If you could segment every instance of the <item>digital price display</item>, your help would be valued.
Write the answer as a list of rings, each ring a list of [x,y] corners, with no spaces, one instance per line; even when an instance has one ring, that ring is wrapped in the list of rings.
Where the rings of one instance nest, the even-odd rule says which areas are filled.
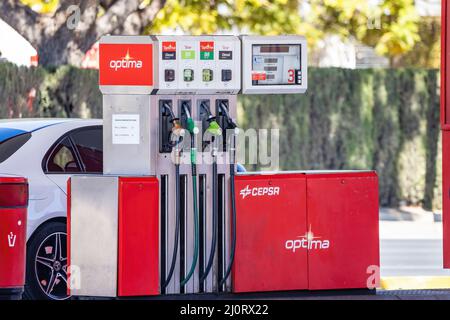
[[[308,85],[308,69],[307,42],[305,38],[298,35],[276,36],[257,36],[241,35],[242,47],[242,94],[302,94],[306,92]]]
[[[252,44],[252,84],[256,86],[267,85],[300,85],[302,80],[301,67],[301,44]]]

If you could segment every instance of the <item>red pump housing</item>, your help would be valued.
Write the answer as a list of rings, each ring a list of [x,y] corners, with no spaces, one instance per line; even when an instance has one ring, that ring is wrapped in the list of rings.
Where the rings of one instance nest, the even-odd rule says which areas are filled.
[[[26,235],[28,196],[28,184],[27,179],[16,177],[0,177],[0,298],[13,299],[21,297],[25,282]]]
[[[374,289],[379,283],[379,274],[378,179],[375,172],[298,172],[300,173],[258,174],[240,175],[236,177],[237,240],[233,275],[233,292],[257,292],[299,290],[364,289]]]

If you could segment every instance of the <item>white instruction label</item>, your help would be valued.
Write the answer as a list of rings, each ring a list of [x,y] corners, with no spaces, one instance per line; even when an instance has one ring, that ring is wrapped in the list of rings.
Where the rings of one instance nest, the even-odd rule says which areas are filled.
[[[140,140],[140,118],[138,114],[112,114],[112,144],[139,144]]]

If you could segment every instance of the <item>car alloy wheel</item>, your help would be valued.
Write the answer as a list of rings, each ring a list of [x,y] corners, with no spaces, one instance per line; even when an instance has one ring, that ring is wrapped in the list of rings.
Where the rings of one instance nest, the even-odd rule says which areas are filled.
[[[39,285],[41,289],[48,298],[54,300],[64,300],[68,298],[67,291],[67,250],[66,246],[67,240],[67,234],[63,232],[56,232],[47,236],[41,243],[37,251],[35,258],[35,274]]]

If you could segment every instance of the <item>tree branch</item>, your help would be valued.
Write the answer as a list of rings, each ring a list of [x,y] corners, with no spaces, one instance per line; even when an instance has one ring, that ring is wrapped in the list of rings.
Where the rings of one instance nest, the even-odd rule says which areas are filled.
[[[137,35],[142,34],[147,26],[151,24],[160,10],[165,6],[166,0],[153,0],[150,5],[131,14],[127,18],[124,24],[122,25],[113,32],[116,34],[133,35]]]
[[[116,2],[118,1],[116,0],[100,0],[100,4],[105,10],[106,11]]]
[[[146,26],[150,24],[154,19],[159,11],[165,6],[166,0],[153,0],[149,5],[143,8],[137,8],[134,12],[130,12],[126,17],[125,15],[123,23],[117,24],[114,28],[110,28],[110,30],[101,34],[98,32],[99,37],[105,34],[112,34],[135,35],[139,35],[145,30]]]
[[[111,33],[122,25],[123,25],[126,20],[128,16],[134,12],[138,11],[140,2],[139,0],[118,0],[107,10],[103,16],[98,19],[95,26],[96,36],[97,39],[106,34],[110,34]]]
[[[40,33],[36,31],[37,24],[39,20],[39,15],[30,8],[22,4],[17,0],[2,0],[0,3],[0,18],[3,20],[33,45],[34,45],[38,42],[37,35]]]

